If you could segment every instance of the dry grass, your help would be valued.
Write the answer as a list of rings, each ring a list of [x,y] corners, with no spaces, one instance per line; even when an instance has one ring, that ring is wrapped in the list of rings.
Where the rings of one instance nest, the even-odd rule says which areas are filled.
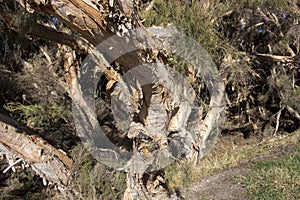
[[[195,180],[209,176],[221,170],[236,167],[244,163],[249,163],[249,161],[261,160],[266,158],[271,159],[275,159],[278,155],[284,154],[284,152],[274,153],[275,150],[280,147],[285,148],[283,147],[294,146],[299,145],[300,134],[300,130],[292,134],[280,136],[273,138],[265,139],[260,142],[254,139],[252,141],[251,139],[245,140],[241,137],[237,138],[233,136],[225,136],[221,137],[212,151],[208,156],[201,160],[199,164],[195,166],[191,166],[186,163],[174,164],[166,168],[166,176],[169,181],[170,189],[179,188],[184,188],[186,187]]]

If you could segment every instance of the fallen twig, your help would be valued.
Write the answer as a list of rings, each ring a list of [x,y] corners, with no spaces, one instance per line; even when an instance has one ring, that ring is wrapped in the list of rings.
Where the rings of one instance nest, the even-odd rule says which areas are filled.
[[[284,105],[275,115],[277,115],[276,120],[276,125],[275,130],[273,134],[273,136],[275,136],[278,130],[280,121],[280,118],[282,111],[285,107]]]
[[[276,60],[288,62],[291,62],[292,61],[294,56],[283,56],[279,55],[267,54],[255,53],[255,55],[269,58]]]
[[[298,119],[300,120],[300,114],[294,109],[289,106],[286,106],[288,111],[292,114]]]
[[[12,168],[17,164],[22,161],[24,160],[20,158],[21,159],[19,159],[11,164],[4,170],[3,169],[3,173],[5,173],[10,169]]]

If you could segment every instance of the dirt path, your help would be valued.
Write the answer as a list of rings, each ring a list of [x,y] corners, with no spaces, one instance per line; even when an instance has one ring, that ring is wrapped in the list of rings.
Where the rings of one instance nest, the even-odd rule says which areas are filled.
[[[182,194],[184,199],[191,200],[199,200],[203,199],[208,200],[247,200],[247,191],[241,186],[236,184],[232,181],[232,177],[240,175],[244,175],[251,171],[250,167],[253,163],[258,161],[262,161],[271,160],[284,156],[293,151],[296,147],[296,145],[288,145],[280,146],[280,145],[274,147],[269,153],[268,155],[258,155],[254,158],[243,163],[234,168],[221,170],[213,175],[196,181],[190,185],[190,187],[185,190]]]
[[[227,170],[224,170],[210,177],[204,178],[192,184],[188,190],[184,192],[185,199],[194,200],[204,199],[221,200],[245,200],[247,195],[245,189],[238,185],[234,184],[231,180],[232,176],[239,175],[247,173],[248,169],[247,165],[239,166],[239,167]]]

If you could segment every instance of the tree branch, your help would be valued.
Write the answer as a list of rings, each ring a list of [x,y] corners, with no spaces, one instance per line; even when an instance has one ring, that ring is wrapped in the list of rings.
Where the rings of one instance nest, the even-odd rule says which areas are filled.
[[[0,151],[5,154],[13,155],[29,163],[34,170],[38,174],[42,177],[54,183],[66,185],[68,184],[68,179],[73,162],[62,150],[58,150],[52,146],[28,128],[20,124],[13,119],[7,116],[0,113]]]
[[[14,14],[8,10],[3,10],[1,14],[1,15],[5,21],[9,26],[9,27],[17,32],[22,26],[25,28],[21,29],[25,31],[21,34],[27,35],[26,34],[33,36],[35,36],[41,38],[58,43],[67,45],[74,49],[85,53],[90,52],[93,47],[90,43],[86,41],[79,37],[66,34],[67,33],[60,32],[52,28],[43,25],[36,22],[32,20],[28,23],[28,27],[24,27],[22,23],[26,23],[24,22],[18,22],[14,19],[22,17],[18,15],[18,16]]]

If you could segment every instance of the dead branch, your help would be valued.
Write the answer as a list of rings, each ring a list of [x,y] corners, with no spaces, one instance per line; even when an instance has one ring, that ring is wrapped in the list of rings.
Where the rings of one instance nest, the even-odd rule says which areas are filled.
[[[42,177],[53,183],[68,185],[68,178],[70,175],[70,170],[74,162],[61,150],[56,149],[31,130],[9,117],[0,113],[0,151],[5,154],[12,155],[29,163],[33,170]]]
[[[102,22],[102,15],[103,11],[99,9],[97,11],[93,5],[92,1],[87,0],[83,1],[71,0],[65,0],[53,1],[55,0],[47,1],[29,1],[17,0],[26,10],[32,13],[37,10],[53,15],[58,18],[62,22],[67,24],[67,25],[83,35],[88,41],[95,45],[96,45],[102,40],[110,35],[111,35],[106,29]],[[104,11],[107,15],[107,10]]]
[[[23,28],[24,32],[21,34],[34,36],[58,43],[67,45],[76,50],[79,51],[86,53],[90,52],[90,51],[93,47],[90,43],[77,36],[72,36],[62,32],[60,32],[50,27],[45,26],[34,21],[31,21],[28,26]],[[16,30],[14,31],[19,32],[20,27],[25,26],[13,19],[15,19],[19,17],[21,17],[14,14],[8,10],[3,10],[1,14],[1,15],[7,23],[11,29]]]
[[[255,53],[255,55],[264,57],[269,58],[280,61],[289,62],[293,61],[293,56],[285,56],[277,55],[267,54]]]
[[[299,111],[297,111],[291,107],[290,106],[286,106],[287,110],[292,114],[298,119],[300,120],[300,114],[297,112]]]
[[[273,134],[275,136],[277,133],[279,126],[280,122],[280,118],[282,111],[285,107],[284,106],[281,108],[280,109],[275,115],[277,115],[276,120],[276,125],[275,130]]]

